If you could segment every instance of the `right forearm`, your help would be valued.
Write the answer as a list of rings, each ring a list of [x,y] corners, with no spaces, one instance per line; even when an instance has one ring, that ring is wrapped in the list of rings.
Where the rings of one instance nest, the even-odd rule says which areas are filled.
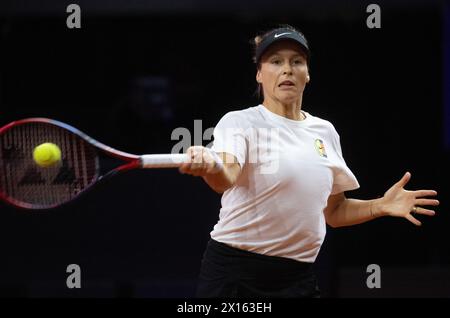
[[[216,173],[208,174],[203,176],[203,178],[208,185],[215,191],[219,193],[223,193],[224,192],[235,184],[237,178],[235,177],[236,173],[233,171],[235,167],[228,165],[224,165],[223,169]]]

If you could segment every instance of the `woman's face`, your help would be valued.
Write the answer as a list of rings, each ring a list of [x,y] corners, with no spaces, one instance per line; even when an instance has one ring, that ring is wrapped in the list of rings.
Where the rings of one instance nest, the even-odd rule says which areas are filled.
[[[262,84],[265,102],[269,99],[275,101],[283,103],[297,103],[302,94],[306,85],[309,81],[309,75],[306,57],[299,44],[291,41],[281,41],[274,44],[265,52],[261,58],[261,66],[257,73],[256,78],[257,82]]]

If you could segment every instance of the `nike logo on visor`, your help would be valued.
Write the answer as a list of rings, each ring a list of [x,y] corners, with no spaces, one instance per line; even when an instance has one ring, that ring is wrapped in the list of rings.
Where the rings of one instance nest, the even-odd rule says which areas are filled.
[[[274,38],[277,38],[284,35],[291,34],[290,32],[284,32],[286,33],[276,34],[275,33]]]

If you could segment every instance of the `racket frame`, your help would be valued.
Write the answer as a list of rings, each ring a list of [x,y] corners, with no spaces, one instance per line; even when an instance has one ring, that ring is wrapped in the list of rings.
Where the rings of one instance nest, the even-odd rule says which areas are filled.
[[[38,117],[33,117],[14,121],[0,128],[0,136],[7,131],[14,127],[31,123],[42,123],[56,126],[71,132],[84,140],[93,146],[97,150],[99,150],[107,155],[125,162],[125,163],[111,170],[104,175],[100,175],[99,164],[97,168],[97,179],[92,182],[85,188],[69,200],[62,203],[42,207],[17,200],[7,195],[0,188],[0,199],[17,208],[39,210],[52,209],[58,207],[76,199],[81,195],[86,192],[98,182],[106,179],[118,173],[121,173],[129,170],[143,168],[166,168],[177,167],[189,159],[186,154],[150,154],[141,156],[117,150],[98,141],[76,128],[57,120]],[[96,160],[99,160],[98,153]]]

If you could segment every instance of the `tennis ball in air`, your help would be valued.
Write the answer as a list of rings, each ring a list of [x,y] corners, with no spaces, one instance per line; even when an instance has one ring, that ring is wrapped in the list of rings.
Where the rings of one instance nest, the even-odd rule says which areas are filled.
[[[51,166],[55,164],[59,161],[61,160],[61,152],[60,148],[56,145],[52,143],[44,143],[34,148],[33,155],[34,160],[36,164],[42,167],[47,167]]]

